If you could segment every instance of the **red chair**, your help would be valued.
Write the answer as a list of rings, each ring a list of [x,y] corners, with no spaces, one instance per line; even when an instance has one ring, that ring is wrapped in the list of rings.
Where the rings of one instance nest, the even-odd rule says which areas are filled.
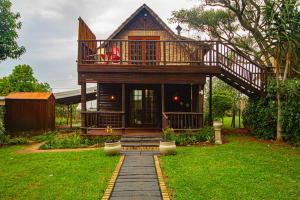
[[[101,59],[105,60],[104,61],[108,60],[109,61],[104,63],[107,64],[109,62],[115,63],[119,63],[120,61],[120,52],[119,48],[118,48],[114,46],[110,49],[110,51],[107,55],[103,54],[100,54]]]

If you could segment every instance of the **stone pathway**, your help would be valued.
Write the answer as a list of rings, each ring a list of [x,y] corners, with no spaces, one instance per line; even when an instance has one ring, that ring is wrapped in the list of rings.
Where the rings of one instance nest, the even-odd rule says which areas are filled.
[[[153,155],[158,153],[157,152],[137,151],[124,151],[125,158],[117,179],[111,195],[110,200],[162,200],[161,194],[157,177]]]

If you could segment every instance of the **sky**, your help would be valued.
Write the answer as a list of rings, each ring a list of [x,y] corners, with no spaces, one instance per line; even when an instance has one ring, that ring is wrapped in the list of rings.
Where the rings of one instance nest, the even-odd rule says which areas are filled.
[[[95,34],[98,39],[105,39],[140,6],[145,3],[151,8],[174,30],[177,24],[169,24],[168,20],[171,16],[171,11],[183,8],[190,8],[197,4],[198,0],[71,0],[12,0],[13,6],[11,10],[20,12],[21,16],[22,28],[19,32],[19,37],[18,41],[20,45],[25,46],[26,52],[20,59],[14,60],[7,60],[0,63],[0,77],[9,75],[17,64],[28,64],[33,68],[35,76],[40,82],[45,82],[49,83],[55,93],[57,92],[79,88],[77,81],[77,73],[76,69],[78,24],[78,17],[81,16]],[[183,32],[184,35],[188,35],[188,32]]]

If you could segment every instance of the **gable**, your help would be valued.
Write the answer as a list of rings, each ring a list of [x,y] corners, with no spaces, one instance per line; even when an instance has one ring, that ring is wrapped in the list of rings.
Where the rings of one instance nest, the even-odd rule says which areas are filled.
[[[144,7],[124,28],[123,31],[130,30],[164,30],[164,27],[148,12],[147,11]]]
[[[170,29],[154,11],[145,4],[144,4],[139,8],[127,19],[110,35],[108,39],[113,39],[117,38],[120,34],[125,32],[128,31],[157,31],[166,32],[171,38],[178,39],[176,34]],[[145,13],[146,15],[146,21],[145,18]]]

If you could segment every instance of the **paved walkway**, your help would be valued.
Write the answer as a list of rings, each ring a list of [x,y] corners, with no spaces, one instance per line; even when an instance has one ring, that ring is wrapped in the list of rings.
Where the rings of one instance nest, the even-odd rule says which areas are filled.
[[[162,200],[158,182],[157,177],[153,156],[157,152],[144,152],[136,151],[132,152],[128,151],[124,152],[125,158],[110,198],[112,200]]]

